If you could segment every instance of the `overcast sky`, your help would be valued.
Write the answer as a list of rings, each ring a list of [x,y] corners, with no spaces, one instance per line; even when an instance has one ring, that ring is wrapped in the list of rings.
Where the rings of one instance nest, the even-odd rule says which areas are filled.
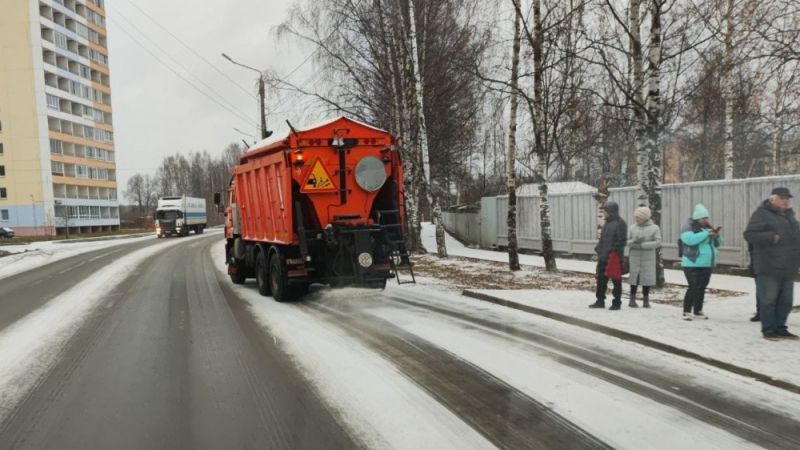
[[[233,0],[210,2],[191,0],[108,0],[106,4],[117,166],[120,195],[124,192],[128,179],[137,172],[152,173],[167,154],[206,150],[216,156],[228,143],[254,139],[235,132],[234,128],[256,136],[258,117],[255,82],[258,74],[233,65],[219,55],[223,52],[245,64],[286,74],[303,62],[313,49],[290,42],[276,42],[272,28],[284,21],[292,1],[270,0]],[[300,115],[291,109],[297,102],[282,102],[278,99],[268,103],[278,114],[268,117],[270,128],[279,128],[285,119]],[[234,114],[205,96],[157,60],[148,50],[210,96],[212,89],[225,98],[219,101],[240,114]],[[138,9],[145,12],[236,82],[231,82],[183,46]],[[298,83],[307,79],[313,63],[308,61],[290,77]],[[166,55],[157,48],[152,41],[162,47]]]

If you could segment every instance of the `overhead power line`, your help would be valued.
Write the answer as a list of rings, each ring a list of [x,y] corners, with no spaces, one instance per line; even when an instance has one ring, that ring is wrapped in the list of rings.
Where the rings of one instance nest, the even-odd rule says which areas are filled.
[[[133,41],[163,66],[174,74],[201,94],[235,116],[240,120],[243,120],[247,123],[255,128],[259,127],[254,121],[238,111],[221,102],[196,85],[176,70],[169,64],[152,51],[130,32],[118,21],[117,22],[111,14],[107,18],[111,21],[116,23],[120,30],[130,37]]]
[[[144,10],[133,2],[129,1],[127,2],[162,30],[204,62],[210,67],[237,87],[251,97],[256,98],[252,91],[245,88],[221,70],[215,65],[209,61],[198,52],[173,33],[166,27]]]
[[[176,66],[181,69],[190,77],[205,87],[205,89],[231,108],[235,109],[238,107],[227,100],[225,96],[221,94],[211,86],[205,82],[190,69],[184,65],[171,55],[162,47],[150,37],[143,33],[139,32],[150,44],[162,53],[169,60]],[[138,27],[132,21],[128,19],[116,8],[114,8],[114,12],[115,16],[123,20],[134,30],[138,30]]]

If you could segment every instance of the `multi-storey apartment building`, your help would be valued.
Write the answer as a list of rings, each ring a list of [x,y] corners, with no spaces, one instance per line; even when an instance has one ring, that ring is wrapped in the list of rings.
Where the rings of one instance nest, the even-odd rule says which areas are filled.
[[[13,227],[18,235],[38,235],[94,232],[118,229],[119,225],[115,158],[104,0],[11,0],[4,2],[0,17],[0,226]]]

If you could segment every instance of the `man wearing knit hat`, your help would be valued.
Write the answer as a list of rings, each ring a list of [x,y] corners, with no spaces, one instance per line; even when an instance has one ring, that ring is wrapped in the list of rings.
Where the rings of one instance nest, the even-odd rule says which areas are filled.
[[[743,236],[753,247],[752,257],[753,269],[756,276],[758,305],[763,337],[768,340],[791,339],[799,338],[788,331],[787,320],[793,304],[793,296],[794,278],[800,266],[800,226],[790,205],[792,196],[788,188],[782,187],[774,188],[769,198],[762,203],[753,214]]]

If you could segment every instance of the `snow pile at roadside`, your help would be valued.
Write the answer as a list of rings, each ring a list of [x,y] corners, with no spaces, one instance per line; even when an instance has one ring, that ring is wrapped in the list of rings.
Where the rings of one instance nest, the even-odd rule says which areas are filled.
[[[156,238],[152,236],[112,239],[108,240],[79,242],[71,241],[49,241],[35,242],[23,245],[6,245],[0,246],[0,250],[12,253],[11,255],[0,258],[0,278],[2,278],[69,257],[96,250]]]
[[[249,304],[252,313],[295,361],[328,404],[335,405],[338,413],[355,436],[362,440],[368,448],[434,448],[441,449],[494,448],[489,442],[405,377],[392,365],[338,328],[317,317],[310,311],[293,304],[276,303],[272,298],[260,296],[252,283],[242,286],[233,286],[234,291]],[[219,271],[226,273],[224,262],[219,258],[213,258]],[[220,251],[218,247],[211,247],[215,255]]]
[[[147,258],[165,249],[186,241],[177,239],[135,251],[121,258],[51,301],[3,330],[0,334],[0,394],[0,422],[38,381],[56,362],[59,354],[86,318],[100,305],[110,289],[109,280],[120,282]]]

